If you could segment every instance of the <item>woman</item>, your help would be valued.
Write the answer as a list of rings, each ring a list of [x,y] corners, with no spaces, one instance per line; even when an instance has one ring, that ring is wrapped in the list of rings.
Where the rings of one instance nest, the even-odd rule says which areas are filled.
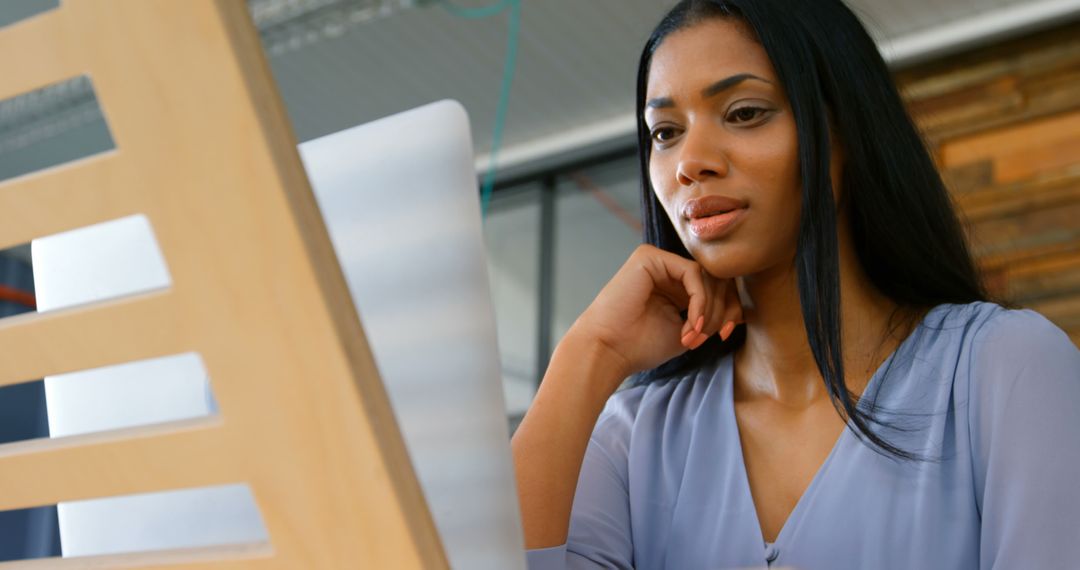
[[[712,569],[772,565],[805,568],[1080,568],[1080,442],[1080,354],[1060,329],[1032,311],[1008,310],[986,301],[946,191],[904,108],[874,44],[848,9],[835,0],[684,0],[665,17],[646,45],[639,70],[638,111],[646,239],[559,343],[536,399],[512,440],[530,568]],[[633,387],[614,392],[631,375],[638,375]]]

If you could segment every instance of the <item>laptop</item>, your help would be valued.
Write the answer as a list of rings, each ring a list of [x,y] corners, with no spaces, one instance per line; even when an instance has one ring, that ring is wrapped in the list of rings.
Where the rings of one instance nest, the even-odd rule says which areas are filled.
[[[525,569],[524,546],[509,447],[509,432],[502,388],[468,118],[462,105],[448,99],[302,143],[299,151],[384,383],[416,472],[452,567],[467,569]],[[136,497],[93,499],[58,505],[63,556],[71,557],[269,540],[249,489],[240,485],[201,490],[186,490]],[[51,435],[57,437],[215,414],[211,380],[196,355],[189,354],[45,378]],[[136,216],[33,241],[32,252],[39,309],[45,311],[170,285],[168,271],[146,219]],[[145,389],[147,376],[154,376],[155,390]]]
[[[468,118],[460,103],[445,100],[300,144],[300,153],[411,456],[452,567],[464,569],[524,569],[524,544],[509,448],[509,431],[502,388],[494,315],[489,287],[477,182]]]

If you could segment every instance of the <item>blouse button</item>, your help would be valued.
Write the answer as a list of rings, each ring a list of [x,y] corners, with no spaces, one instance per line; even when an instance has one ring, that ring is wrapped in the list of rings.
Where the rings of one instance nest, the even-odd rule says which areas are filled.
[[[779,550],[773,545],[768,545],[766,549],[766,561],[770,564],[774,562],[778,558],[779,554]]]

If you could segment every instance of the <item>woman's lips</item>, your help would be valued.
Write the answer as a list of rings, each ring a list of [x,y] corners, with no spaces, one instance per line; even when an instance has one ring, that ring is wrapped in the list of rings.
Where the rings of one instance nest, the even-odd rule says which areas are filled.
[[[691,233],[698,238],[704,240],[714,240],[722,237],[729,233],[746,212],[745,207],[713,215],[689,219],[689,226]]]
[[[690,227],[690,232],[699,239],[706,240],[718,239],[729,233],[746,212],[747,204],[745,200],[714,194],[707,194],[687,201],[682,208],[682,213]]]

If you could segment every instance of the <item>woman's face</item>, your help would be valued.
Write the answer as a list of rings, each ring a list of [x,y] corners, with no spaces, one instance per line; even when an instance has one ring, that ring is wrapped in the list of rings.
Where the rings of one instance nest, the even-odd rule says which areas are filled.
[[[644,118],[651,136],[650,178],[655,193],[690,254],[711,274],[721,278],[752,275],[773,269],[790,270],[795,256],[801,208],[800,178],[796,126],[786,97],[763,47],[751,38],[742,23],[724,19],[710,19],[669,35],[654,53],[649,73]]]

